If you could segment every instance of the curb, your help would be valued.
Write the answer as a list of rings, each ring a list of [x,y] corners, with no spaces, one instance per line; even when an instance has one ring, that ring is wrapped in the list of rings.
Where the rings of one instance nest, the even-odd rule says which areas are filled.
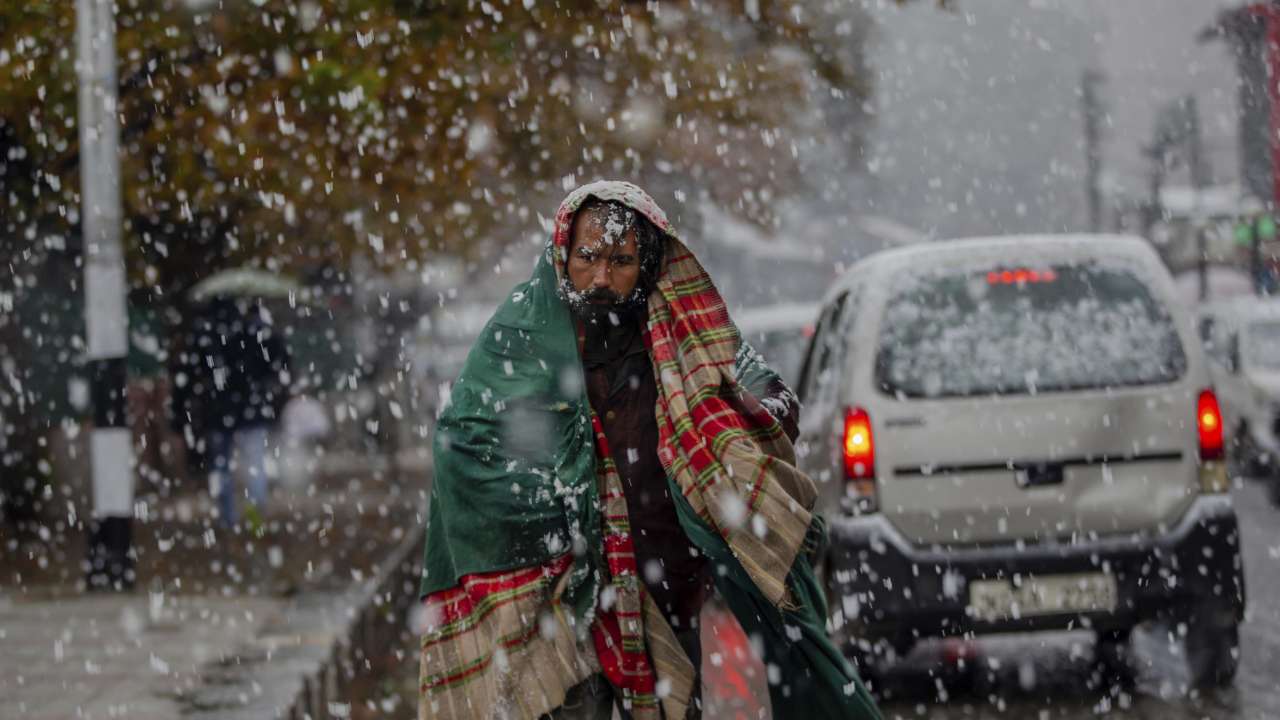
[[[396,647],[405,628],[409,607],[417,597],[425,535],[420,528],[415,528],[380,566],[374,579],[351,594],[349,605],[351,619],[313,672],[302,675],[302,686],[283,716],[292,720],[332,720],[349,717],[350,711],[347,693],[357,675],[370,669],[385,656],[388,648]]]

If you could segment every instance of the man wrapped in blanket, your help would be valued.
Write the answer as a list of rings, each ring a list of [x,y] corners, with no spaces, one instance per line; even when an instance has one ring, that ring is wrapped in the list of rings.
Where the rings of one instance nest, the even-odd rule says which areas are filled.
[[[597,182],[571,192],[557,211],[553,232],[528,281],[517,286],[484,328],[465,364],[437,426],[422,594],[427,625],[421,649],[420,716],[424,718],[613,718],[700,718],[699,611],[714,588],[748,634],[763,640],[774,718],[879,718],[879,714],[859,679],[825,634],[826,600],[809,563],[824,531],[813,509],[815,484],[794,466],[798,407],[793,394],[740,336],[708,275],[649,195],[627,182]]]

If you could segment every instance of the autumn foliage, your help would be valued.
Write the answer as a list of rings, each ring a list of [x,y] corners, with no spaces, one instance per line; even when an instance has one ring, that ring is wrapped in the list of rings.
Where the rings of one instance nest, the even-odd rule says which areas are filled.
[[[435,2],[424,0],[118,0],[118,40],[123,192],[133,282],[178,292],[215,267],[250,261],[293,268],[344,262],[357,252],[386,267],[429,262],[434,252],[470,253],[535,230],[568,185],[604,176],[639,180],[667,197],[708,199],[751,220],[766,221],[776,198],[807,190],[799,161],[804,144],[830,130],[823,108],[835,103],[858,109],[868,90],[861,64],[861,29],[847,7],[800,0],[701,0],[697,2],[621,2],[610,0]],[[0,182],[6,251],[51,235],[75,239],[79,199],[73,2],[36,1],[0,5]]]

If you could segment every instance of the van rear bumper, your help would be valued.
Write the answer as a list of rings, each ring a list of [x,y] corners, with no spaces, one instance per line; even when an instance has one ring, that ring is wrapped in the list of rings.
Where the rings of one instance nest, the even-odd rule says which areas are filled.
[[[1077,628],[1120,630],[1152,618],[1177,617],[1206,602],[1243,620],[1245,593],[1237,518],[1229,495],[1199,495],[1176,525],[1163,534],[1115,537],[1072,543],[1033,543],[984,547],[915,547],[881,515],[830,518],[826,574],[834,625],[845,641],[888,642],[902,651],[918,637],[939,637],[1000,632]],[[1116,610],[989,620],[974,617],[968,609],[969,582],[975,580],[1081,573],[1105,572],[1116,578]]]

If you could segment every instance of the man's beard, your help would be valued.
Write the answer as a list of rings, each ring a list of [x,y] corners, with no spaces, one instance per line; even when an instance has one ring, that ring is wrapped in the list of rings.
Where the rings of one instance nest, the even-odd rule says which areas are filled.
[[[563,293],[570,310],[575,317],[589,325],[597,325],[602,327],[619,326],[639,319],[647,306],[647,294],[639,286],[626,297],[606,288],[593,289],[584,293],[575,290],[567,279],[563,283]]]

